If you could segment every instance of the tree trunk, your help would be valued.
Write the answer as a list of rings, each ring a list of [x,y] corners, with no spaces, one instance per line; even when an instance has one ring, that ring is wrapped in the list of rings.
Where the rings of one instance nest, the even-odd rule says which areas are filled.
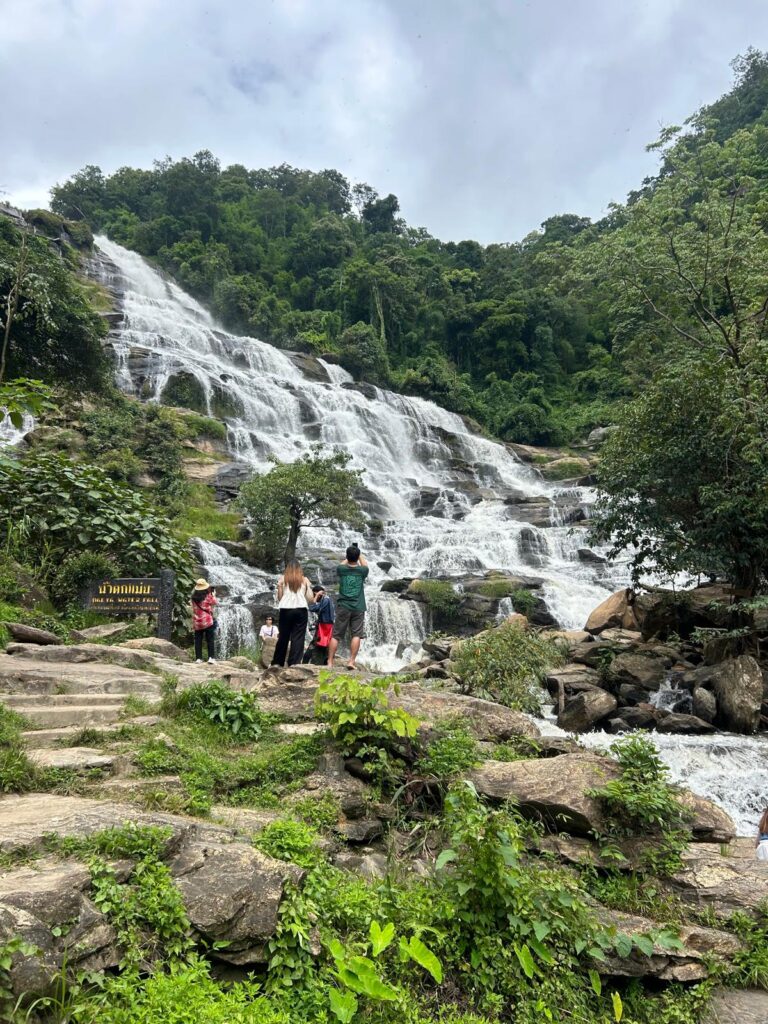
[[[301,527],[300,517],[291,509],[290,518],[290,527],[284,555],[286,564],[296,558],[296,550]]]

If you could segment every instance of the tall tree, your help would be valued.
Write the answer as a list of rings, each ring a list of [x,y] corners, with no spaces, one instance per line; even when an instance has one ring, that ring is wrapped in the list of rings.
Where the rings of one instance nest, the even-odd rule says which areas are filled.
[[[253,527],[259,556],[268,564],[277,561],[281,550],[285,562],[294,558],[302,529],[313,526],[346,525],[358,528],[363,526],[364,518],[355,494],[361,483],[361,473],[348,468],[351,456],[339,450],[324,456],[322,446],[317,446],[293,463],[277,463],[268,473],[253,477],[241,487],[238,503],[247,521]]]

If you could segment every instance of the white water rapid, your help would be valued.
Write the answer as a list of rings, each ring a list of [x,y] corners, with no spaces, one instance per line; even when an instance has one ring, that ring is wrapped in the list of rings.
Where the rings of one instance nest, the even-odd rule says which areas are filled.
[[[381,526],[359,539],[371,563],[367,662],[385,670],[401,666],[417,651],[431,624],[420,606],[377,591],[387,577],[426,575],[454,576],[494,568],[543,578],[543,593],[550,611],[563,627],[581,627],[591,609],[625,581],[622,569],[579,560],[577,549],[584,544],[583,532],[567,525],[572,513],[592,501],[585,488],[564,489],[548,483],[504,446],[473,433],[460,417],[422,399],[406,397],[368,385],[357,385],[342,368],[223,331],[203,307],[136,254],[101,236],[96,242],[104,257],[97,273],[118,293],[123,317],[109,337],[117,359],[116,380],[126,392],[159,402],[167,386],[177,387],[180,380],[195,389],[205,408],[226,420],[232,457],[252,471],[266,471],[270,456],[293,461],[317,442],[328,448],[338,446],[351,453],[354,466],[364,469],[365,509]],[[223,563],[219,549],[204,555],[210,576],[227,586],[231,603],[244,605],[250,594],[264,589],[265,578],[236,560]],[[303,534],[304,551],[324,549],[340,554],[349,539],[346,533],[316,528]],[[550,500],[550,524],[533,524],[525,511],[536,496]],[[231,636],[247,636],[244,608]],[[375,564],[381,560],[393,564],[387,573]]]
[[[669,771],[669,780],[713,801],[725,810],[733,820],[739,836],[754,837],[759,819],[768,801],[768,736],[747,736],[725,733],[714,735],[688,736],[650,732],[646,735],[653,742]],[[619,736],[596,730],[573,737],[587,748],[606,752]],[[565,737],[570,735],[557,726],[552,705],[543,705],[541,718],[533,718],[543,735]],[[656,706],[663,706],[672,701],[671,695],[680,693],[669,686],[664,692],[668,695]]]

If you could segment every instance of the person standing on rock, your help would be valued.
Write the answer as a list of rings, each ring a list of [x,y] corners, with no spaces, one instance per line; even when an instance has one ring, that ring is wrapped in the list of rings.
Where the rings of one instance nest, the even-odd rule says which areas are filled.
[[[214,590],[206,579],[197,579],[192,595],[191,601],[194,636],[194,643],[196,663],[202,663],[202,650],[204,637],[206,642],[209,663],[215,663],[215,631],[216,625],[213,613],[217,603]]]
[[[353,543],[346,549],[346,558],[337,568],[339,590],[336,605],[336,618],[329,648],[328,668],[332,668],[340,640],[350,633],[350,657],[346,666],[349,670],[356,668],[356,660],[364,635],[366,606],[364,584],[369,572],[368,565],[357,544]]]
[[[314,601],[309,606],[309,611],[314,612],[317,617],[315,632],[312,640],[303,659],[305,663],[312,663],[313,657],[320,657],[320,664],[327,664],[329,645],[332,637],[335,618],[335,611],[333,602],[323,586],[313,586]]]
[[[312,584],[304,574],[299,562],[295,559],[288,562],[284,572],[278,579],[277,591],[279,612],[278,623],[278,639],[270,667],[282,667],[288,653],[288,665],[292,666],[300,663],[303,656],[308,620],[308,608],[313,599]]]

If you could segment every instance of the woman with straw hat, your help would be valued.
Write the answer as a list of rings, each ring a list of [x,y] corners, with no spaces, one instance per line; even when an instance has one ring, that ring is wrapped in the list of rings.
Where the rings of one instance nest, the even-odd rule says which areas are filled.
[[[196,663],[202,663],[202,656],[203,638],[205,638],[208,652],[208,663],[215,663],[215,628],[216,624],[213,615],[213,611],[217,604],[214,590],[206,579],[197,579],[192,595],[191,603],[193,620],[194,640]]]

